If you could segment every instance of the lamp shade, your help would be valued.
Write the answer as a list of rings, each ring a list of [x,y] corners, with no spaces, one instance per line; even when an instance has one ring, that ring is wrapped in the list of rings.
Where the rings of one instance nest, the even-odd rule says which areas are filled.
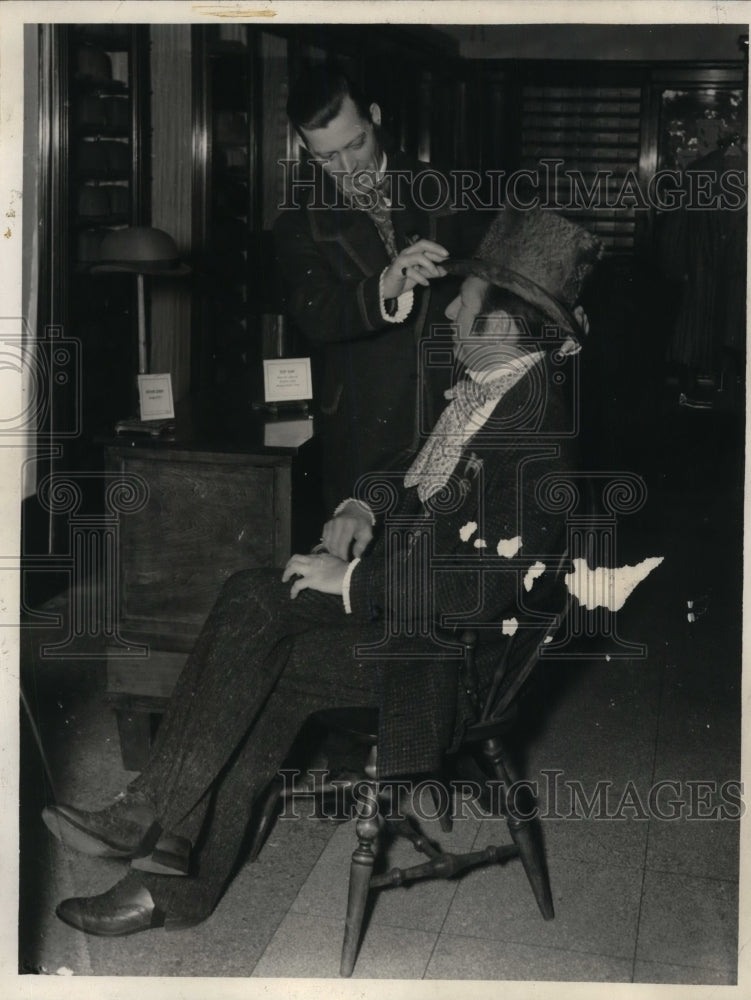
[[[190,267],[179,260],[179,253],[175,242],[169,234],[159,229],[142,226],[136,226],[112,231],[102,239],[99,254],[99,260],[90,267],[91,272],[126,272],[159,275],[183,276],[190,273]]]

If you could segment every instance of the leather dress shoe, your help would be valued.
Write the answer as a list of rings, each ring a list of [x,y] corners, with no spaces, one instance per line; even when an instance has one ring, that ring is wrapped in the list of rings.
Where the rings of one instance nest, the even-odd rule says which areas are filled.
[[[160,832],[153,809],[143,797],[135,793],[122,795],[110,806],[98,811],[79,810],[63,804],[44,808],[42,815],[44,823],[57,839],[67,846],[87,855],[108,858],[129,858],[148,852],[157,840]]]
[[[148,890],[129,874],[104,893],[91,897],[75,897],[63,900],[56,909],[56,914],[63,922],[87,934],[109,937],[122,936],[164,926],[165,914],[156,906]]]
[[[91,897],[73,897],[62,901],[56,909],[57,916],[68,925],[91,935],[109,937],[124,936],[152,929],[163,927],[168,931],[194,927],[206,917],[186,917],[169,915],[156,906],[150,893],[134,872],[129,872],[126,876],[104,893]]]

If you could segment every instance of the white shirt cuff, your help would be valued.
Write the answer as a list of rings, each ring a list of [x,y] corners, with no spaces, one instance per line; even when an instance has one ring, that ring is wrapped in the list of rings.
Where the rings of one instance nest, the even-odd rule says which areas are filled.
[[[356,498],[351,497],[342,501],[335,509],[332,516],[336,517],[343,513],[344,509],[348,503],[353,503],[359,506],[364,513],[370,518],[371,526],[375,527],[376,519],[368,504]]]
[[[385,273],[387,269],[386,267],[380,275],[379,284],[379,298],[381,315],[384,321],[392,323],[401,323],[406,319],[411,311],[414,300],[414,288],[404,292],[396,298],[397,306],[396,312],[392,315],[388,314],[385,306],[386,300],[383,293],[383,282]]]
[[[352,612],[350,597],[350,583],[353,571],[361,560],[358,556],[349,562],[342,585],[342,595],[345,613],[350,615]]]

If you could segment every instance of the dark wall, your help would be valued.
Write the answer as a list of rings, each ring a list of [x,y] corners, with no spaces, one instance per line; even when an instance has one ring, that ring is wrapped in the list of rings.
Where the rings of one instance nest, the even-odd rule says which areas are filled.
[[[642,60],[732,60],[738,58],[737,35],[748,33],[748,24],[668,24],[646,25],[568,24],[516,24],[512,25],[444,25],[441,29],[459,41],[460,56],[471,58]]]

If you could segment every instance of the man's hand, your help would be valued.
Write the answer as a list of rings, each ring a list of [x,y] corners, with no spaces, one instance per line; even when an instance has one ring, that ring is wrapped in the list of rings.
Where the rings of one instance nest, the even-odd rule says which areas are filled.
[[[373,536],[373,530],[371,519],[360,506],[354,503],[348,503],[341,512],[324,524],[321,540],[327,552],[347,562],[350,558],[360,557],[368,546]]]
[[[304,555],[296,554],[291,557],[286,565],[282,578],[282,582],[287,582],[293,577],[297,577],[291,588],[290,595],[293,600],[300,591],[309,588],[325,593],[343,595],[343,583],[347,568],[347,562],[335,556],[325,553],[318,554]]]
[[[447,272],[440,266],[440,262],[449,256],[448,250],[439,244],[426,239],[420,239],[403,250],[393,261],[384,274],[382,288],[385,299],[395,298],[419,284],[427,286],[432,278],[443,277]]]

